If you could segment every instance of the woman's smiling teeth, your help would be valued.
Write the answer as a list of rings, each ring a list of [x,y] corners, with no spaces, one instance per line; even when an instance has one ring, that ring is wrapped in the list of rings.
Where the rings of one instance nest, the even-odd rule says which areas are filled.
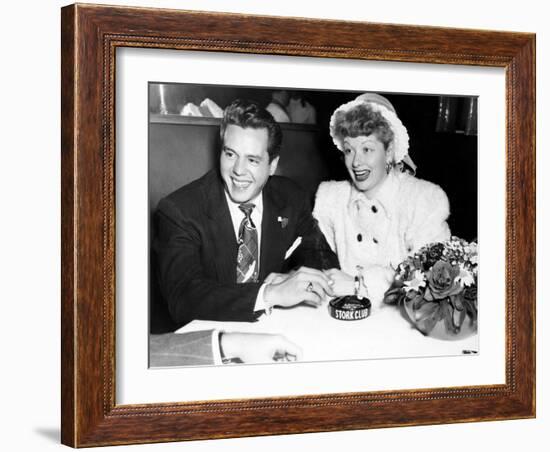
[[[353,172],[356,180],[362,182],[360,181],[365,181],[369,176],[371,171],[366,169],[361,169],[363,170],[354,170]]]

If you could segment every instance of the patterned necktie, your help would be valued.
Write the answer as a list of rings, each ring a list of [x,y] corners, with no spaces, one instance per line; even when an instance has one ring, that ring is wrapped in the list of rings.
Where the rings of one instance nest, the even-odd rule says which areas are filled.
[[[258,237],[256,228],[251,218],[251,213],[255,206],[252,202],[239,205],[239,208],[245,215],[240,225],[239,232],[237,262],[237,283],[256,282],[258,278]]]

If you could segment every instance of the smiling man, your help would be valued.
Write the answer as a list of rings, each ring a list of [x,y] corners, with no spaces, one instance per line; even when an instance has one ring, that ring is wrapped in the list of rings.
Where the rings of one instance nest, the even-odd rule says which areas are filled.
[[[160,288],[173,320],[180,326],[194,319],[229,321],[253,321],[262,313],[269,313],[274,306],[288,307],[305,302],[317,307],[332,293],[330,277],[316,268],[329,268],[337,265],[337,259],[325,240],[312,216],[307,195],[292,180],[274,175],[278,164],[282,138],[281,129],[269,112],[254,102],[237,100],[226,108],[220,129],[221,146],[219,166],[196,181],[179,189],[160,201],[155,218],[156,237],[154,243]],[[287,274],[281,273],[290,248],[300,240],[304,266]]]

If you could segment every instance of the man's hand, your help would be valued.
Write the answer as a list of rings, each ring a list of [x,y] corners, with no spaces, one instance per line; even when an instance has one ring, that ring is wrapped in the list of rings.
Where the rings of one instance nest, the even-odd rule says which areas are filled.
[[[272,272],[265,278],[264,283],[267,284],[277,284],[287,279],[290,275],[283,273]]]
[[[265,288],[264,299],[269,306],[273,306],[290,307],[300,303],[305,302],[313,306],[319,306],[329,297],[333,297],[332,282],[331,277],[319,270],[304,267],[301,268],[291,273],[284,279],[280,274],[272,279]]]
[[[302,352],[301,348],[281,335],[258,333],[221,333],[220,344],[222,355],[226,358],[233,359],[237,358],[246,363],[261,363],[277,361],[295,361],[300,360],[302,356]]]

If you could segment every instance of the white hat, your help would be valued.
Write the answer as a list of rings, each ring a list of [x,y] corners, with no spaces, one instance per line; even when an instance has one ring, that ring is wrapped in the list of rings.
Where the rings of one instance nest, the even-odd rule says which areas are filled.
[[[409,146],[409,136],[407,130],[397,115],[395,109],[388,99],[376,93],[363,93],[355,99],[338,107],[334,112],[330,120],[330,133],[336,147],[343,152],[343,143],[341,139],[336,133],[336,117],[338,113],[345,112],[354,108],[359,105],[364,105],[368,104],[373,110],[379,112],[388,123],[393,132],[394,137],[388,148],[391,154],[394,165],[398,165],[402,162],[409,166],[414,173],[416,170],[416,166],[408,154]]]

